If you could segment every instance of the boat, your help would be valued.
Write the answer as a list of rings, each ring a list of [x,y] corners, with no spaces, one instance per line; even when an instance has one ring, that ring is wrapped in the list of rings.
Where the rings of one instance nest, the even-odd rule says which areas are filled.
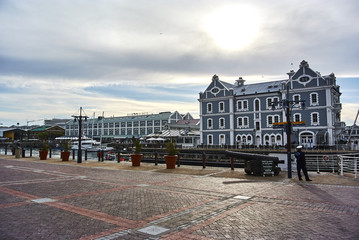
[[[82,150],[95,151],[101,150],[101,146],[100,142],[93,140],[82,140],[81,143],[81,148]],[[72,149],[78,150],[79,148],[79,143],[78,141],[74,141],[73,143],[72,141]]]

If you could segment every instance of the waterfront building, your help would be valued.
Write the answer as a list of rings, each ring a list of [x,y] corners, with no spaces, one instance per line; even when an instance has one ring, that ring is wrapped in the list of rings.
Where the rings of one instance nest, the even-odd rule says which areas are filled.
[[[319,72],[312,70],[307,62],[303,60],[297,71],[290,70],[287,79],[249,84],[245,84],[245,80],[240,77],[234,84],[220,80],[218,76],[214,75],[211,82],[204,92],[199,93],[201,137],[200,142],[205,145],[228,145],[240,147],[244,145],[267,146],[283,146],[287,144],[287,139],[285,126],[286,118],[285,106],[281,104],[285,100],[292,101],[290,112],[291,122],[296,122],[292,129],[291,144],[301,144],[308,148],[316,147],[320,145],[327,145],[332,146],[336,144],[343,130],[344,123],[341,122],[341,115],[340,88],[336,83],[336,76],[332,73],[323,77]],[[305,99],[305,109],[299,104]]]
[[[135,138],[143,138],[146,136],[153,134],[160,134],[172,125],[181,120],[192,120],[193,118],[190,113],[185,114],[181,114],[177,111],[173,112],[161,112],[157,114],[139,113],[130,114],[126,116],[112,117],[104,117],[90,118],[83,122],[82,129],[82,135],[92,138],[104,141],[123,140]],[[65,135],[70,137],[74,136],[78,136],[79,130],[78,122],[70,121],[66,122],[66,128]]]

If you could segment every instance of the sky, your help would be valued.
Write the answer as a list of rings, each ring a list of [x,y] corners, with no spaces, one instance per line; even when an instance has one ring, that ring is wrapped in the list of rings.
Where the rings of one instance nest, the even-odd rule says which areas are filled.
[[[348,125],[353,124],[359,105],[358,91],[359,87],[359,0],[250,0],[91,0],[0,0],[0,126],[41,124],[43,119],[69,118],[83,108],[87,116],[122,116],[133,113],[154,113],[177,110],[181,113],[190,113],[195,117],[199,116],[198,96],[210,83],[213,75],[217,74],[221,80],[233,83],[240,75],[248,84],[266,81],[287,79],[286,73],[292,69],[296,71],[301,61],[306,60],[312,69],[324,75],[335,73],[341,91],[342,119]]]

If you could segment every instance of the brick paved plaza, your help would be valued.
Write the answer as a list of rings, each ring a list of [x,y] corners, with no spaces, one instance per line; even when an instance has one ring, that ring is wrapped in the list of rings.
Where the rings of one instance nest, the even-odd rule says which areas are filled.
[[[359,239],[359,186],[328,185],[312,183],[300,182],[284,178],[280,181],[258,181],[245,179],[214,177],[211,171],[201,175],[178,174],[156,171],[166,168],[163,164],[149,170],[135,170],[103,168],[99,165],[95,167],[86,167],[86,163],[76,164],[35,160],[31,161],[0,156],[0,239],[114,239],[333,239]]]

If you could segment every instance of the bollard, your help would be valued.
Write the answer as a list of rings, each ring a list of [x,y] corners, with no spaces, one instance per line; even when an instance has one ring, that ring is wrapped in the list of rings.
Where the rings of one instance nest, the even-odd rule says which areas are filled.
[[[22,149],[22,157],[25,158],[25,149]]]
[[[5,155],[7,155],[7,144],[5,147]]]
[[[87,152],[88,150],[86,148],[85,153],[85,161],[87,161]]]
[[[158,155],[157,150],[154,154],[155,158],[155,164],[157,167],[158,163]]]
[[[72,154],[72,158],[74,161],[75,157],[75,149],[73,149]]]
[[[202,165],[203,169],[206,168],[206,156],[205,152],[203,152],[202,157]]]
[[[180,154],[178,152],[178,154],[177,157],[178,155],[177,160],[177,166],[180,167]]]
[[[52,149],[50,147],[49,152],[49,158],[53,157],[52,156]]]
[[[30,148],[30,157],[32,157],[32,148]]]
[[[121,154],[122,153],[118,152],[117,157],[117,162],[120,163],[121,159],[120,160],[121,156]]]
[[[234,168],[234,157],[231,157],[231,169],[233,172]]]

